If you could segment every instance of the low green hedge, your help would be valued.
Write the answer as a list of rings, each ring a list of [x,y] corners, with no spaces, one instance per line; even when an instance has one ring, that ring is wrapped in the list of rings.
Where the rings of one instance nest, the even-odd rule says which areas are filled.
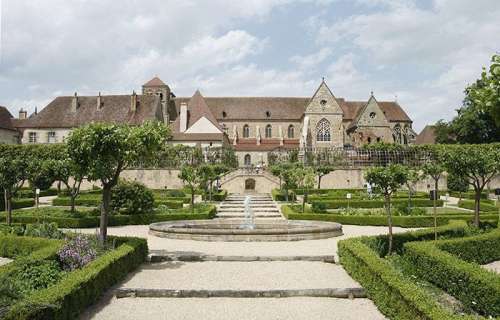
[[[480,264],[487,264],[494,261],[500,260],[500,229],[477,236],[450,240],[442,240],[437,243],[437,246],[441,249],[452,254],[465,261]]]
[[[470,263],[461,259],[453,254],[441,249],[440,241],[435,242],[417,242],[405,244],[405,256],[415,273],[420,277],[432,283],[446,291],[458,299],[469,309],[479,313],[484,316],[500,317],[500,276],[484,269],[476,263]],[[486,245],[491,245],[496,252],[495,256],[498,260],[500,249],[500,229],[488,234],[475,237],[448,241],[444,246],[448,249],[452,247],[454,252],[467,248],[476,251],[483,249]],[[475,249],[473,245],[485,240],[486,242]]]
[[[475,192],[471,191],[463,192],[461,193],[457,191],[450,191],[446,192],[452,197],[470,199],[474,200],[475,198]],[[483,191],[481,194],[481,199],[488,199],[488,193]]]
[[[80,206],[98,207],[101,203],[101,195],[83,195],[75,198],[75,205]],[[183,198],[165,198],[161,199],[154,199],[154,206],[157,207],[161,205],[167,206],[168,208],[175,209],[182,208],[184,203]],[[71,202],[69,197],[58,197],[52,200],[52,204],[55,206],[70,206]]]
[[[182,197],[155,197],[155,202],[162,201],[180,201],[185,204],[189,204],[191,201],[191,197],[189,196],[186,196]]]
[[[326,213],[303,213],[297,212],[287,205],[283,205],[281,209],[284,216],[291,220],[311,220],[335,222],[348,225],[384,226],[388,224],[386,215],[375,216],[377,215],[345,215]],[[392,216],[394,226],[409,228],[424,227],[430,227],[434,226],[434,217],[431,215],[427,215],[423,216]],[[469,214],[457,215],[453,215],[439,215],[437,218],[437,222],[439,226],[448,224],[451,220],[461,220],[470,222],[473,220],[473,216]],[[490,214],[486,215],[482,215],[481,220],[498,221],[498,214]]]
[[[19,209],[24,208],[31,207],[35,206],[35,200],[31,198],[17,198],[12,200],[12,209]],[[3,193],[1,194],[0,205],[0,211],[4,211],[5,207]]]
[[[105,254],[81,269],[71,272],[56,284],[46,289],[36,291],[24,299],[15,304],[8,310],[3,319],[45,319],[49,320],[70,319],[76,319],[81,312],[91,305],[99,300],[104,292],[119,281],[145,261],[148,251],[146,239],[134,238],[109,237],[115,240],[117,248]]]
[[[340,262],[348,273],[365,288],[369,297],[376,305],[381,312],[391,319],[419,319],[440,320],[477,319],[477,317],[465,315],[456,315],[443,308],[418,285],[409,281],[387,260],[380,257],[366,242],[373,241],[374,237],[364,237],[362,238],[355,238],[339,241],[338,248]],[[395,234],[394,238],[398,243],[402,243],[403,239],[410,241],[428,238],[431,233],[432,237],[434,230],[429,229],[407,234]],[[440,234],[447,233],[460,234],[466,227],[465,223],[455,222],[453,224],[437,229]]]
[[[22,198],[34,198],[35,196],[35,194],[33,190],[32,189],[24,188],[17,192],[17,197]],[[51,189],[44,190],[40,190],[40,192],[39,197],[54,196],[58,195],[58,190],[56,189],[51,188]]]
[[[351,207],[352,208],[383,208],[385,204],[384,200],[356,200],[354,199],[349,201],[346,199],[342,200],[322,200],[312,201],[313,205],[318,206],[316,205],[321,204],[327,208],[325,209],[335,209]],[[412,199],[411,204],[414,207],[433,207],[433,200],[423,199],[418,199]],[[397,198],[391,200],[391,206],[408,206],[408,200],[406,199]],[[439,207],[443,206],[443,200],[437,200],[436,202]]]
[[[273,200],[278,201],[282,201],[280,202],[286,201],[286,199],[285,192],[277,189],[273,189],[271,193],[272,195]],[[288,201],[296,201],[296,195],[294,191],[290,190],[288,192]]]
[[[212,201],[224,201],[226,198],[228,193],[227,190],[222,190],[216,193],[212,193]],[[209,194],[207,193],[208,194],[203,194],[202,197],[203,200],[209,200]]]
[[[47,258],[55,256],[55,252],[61,247],[62,243],[60,240],[47,239],[43,238],[22,237],[11,235],[0,235],[0,257],[14,258],[18,256],[29,256],[31,260],[47,259]]]
[[[491,212],[496,211],[499,209],[494,205],[485,201],[487,200],[482,200],[480,203],[480,211],[487,212]],[[471,210],[475,210],[475,204],[474,200],[460,200],[457,205],[461,208],[469,209]]]

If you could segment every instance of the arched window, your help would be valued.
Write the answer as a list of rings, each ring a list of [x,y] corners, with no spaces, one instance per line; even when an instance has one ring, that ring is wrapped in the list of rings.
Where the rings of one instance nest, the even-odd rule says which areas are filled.
[[[371,137],[369,137],[367,139],[369,145],[371,142]]]
[[[289,125],[288,130],[288,137],[289,139],[293,139],[294,137],[294,127],[293,125]]]
[[[272,138],[272,127],[271,125],[267,125],[265,129],[265,137],[268,138]]]
[[[400,144],[402,139],[401,138],[401,128],[399,124],[396,124],[393,130],[393,132],[394,142]]]
[[[250,134],[250,129],[248,125],[246,123],[243,127],[243,137],[245,138],[249,138]]]
[[[327,142],[331,140],[330,127],[330,122],[327,120],[323,118],[318,123],[316,127],[316,135],[317,139],[315,139],[319,142]]]
[[[250,154],[246,154],[244,157],[244,165],[246,166],[250,166],[251,164],[251,158]]]

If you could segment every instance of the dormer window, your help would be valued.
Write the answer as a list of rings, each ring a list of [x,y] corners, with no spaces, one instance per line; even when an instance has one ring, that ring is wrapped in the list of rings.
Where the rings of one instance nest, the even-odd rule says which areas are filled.
[[[271,113],[268,111],[266,111],[266,117],[269,118],[271,117]]]

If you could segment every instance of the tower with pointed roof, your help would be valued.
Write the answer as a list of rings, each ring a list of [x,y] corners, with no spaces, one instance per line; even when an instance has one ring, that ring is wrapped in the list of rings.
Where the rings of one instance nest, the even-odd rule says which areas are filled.
[[[162,81],[158,76],[156,76],[150,80],[142,86],[142,94],[148,96],[158,96],[160,100],[162,107],[163,118],[165,123],[169,124],[171,119],[170,118],[169,105],[170,107],[171,98],[173,95],[169,86]]]

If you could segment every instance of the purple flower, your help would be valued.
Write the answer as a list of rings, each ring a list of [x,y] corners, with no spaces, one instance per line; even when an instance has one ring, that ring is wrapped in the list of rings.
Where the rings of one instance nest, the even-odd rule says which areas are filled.
[[[95,259],[97,255],[96,251],[92,247],[90,242],[87,237],[82,235],[78,235],[73,239],[71,240],[60,249],[58,253],[59,259],[62,264],[64,269],[70,271],[81,268]]]

